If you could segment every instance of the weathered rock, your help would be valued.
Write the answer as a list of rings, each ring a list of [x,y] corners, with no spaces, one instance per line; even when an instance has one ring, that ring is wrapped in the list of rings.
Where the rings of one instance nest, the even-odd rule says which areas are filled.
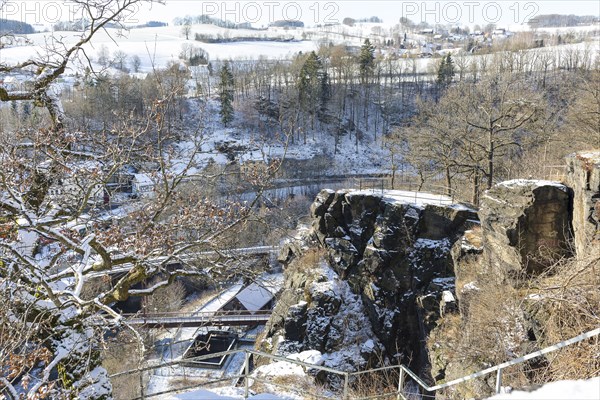
[[[540,273],[557,260],[570,253],[569,244],[571,237],[571,205],[572,199],[571,190],[559,183],[546,181],[524,180],[516,180],[501,183],[488,190],[483,197],[479,214],[483,232],[484,257],[490,268],[490,275],[501,282],[510,281],[524,273],[532,275]]]
[[[581,152],[573,154],[567,157],[567,166],[566,183],[574,190],[573,219],[574,241],[577,254],[582,255],[590,250],[600,252],[600,151],[594,152]]]
[[[293,341],[301,341],[305,334],[306,328],[308,302],[302,301],[289,307],[284,322],[284,330],[286,338]]]
[[[461,206],[416,205],[394,199],[394,191],[380,195],[363,192],[339,191],[334,194],[330,191],[322,191],[311,208],[314,233],[327,252],[330,264],[342,279],[346,279],[355,293],[360,294],[367,310],[372,327],[379,340],[384,344],[390,356],[400,352],[416,360],[423,339],[439,315],[441,292],[432,296],[432,303],[431,326],[427,324],[427,328],[421,323],[418,298],[424,294],[434,279],[453,275],[450,254],[451,245],[477,218],[475,212]]]

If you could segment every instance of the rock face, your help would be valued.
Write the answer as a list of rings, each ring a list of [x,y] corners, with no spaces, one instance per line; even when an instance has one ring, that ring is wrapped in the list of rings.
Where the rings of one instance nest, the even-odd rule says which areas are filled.
[[[320,193],[311,207],[313,222],[313,233],[321,247],[325,250],[329,264],[342,280],[347,281],[353,293],[359,295],[365,308],[374,333],[385,349],[386,355],[391,356],[401,353],[404,357],[401,361],[406,362],[410,359],[418,366],[427,362],[422,346],[422,341],[439,317],[442,292],[453,289],[453,270],[451,265],[450,250],[452,244],[470,226],[477,223],[477,217],[474,211],[458,205],[410,204],[397,192],[386,192],[382,195],[365,192],[340,191],[336,192],[325,190]]]
[[[569,158],[568,186],[555,182],[527,180],[508,181],[495,186],[484,194],[479,214],[460,205],[437,205],[434,198],[416,204],[400,192],[371,193],[367,191],[322,191],[311,206],[312,226],[305,234],[303,244],[297,241],[285,246],[280,259],[285,266],[286,288],[267,327],[266,349],[285,354],[318,349],[323,364],[348,370],[371,366],[382,361],[408,363],[423,376],[430,374],[436,380],[459,377],[482,369],[492,361],[498,362],[530,352],[543,332],[536,329],[539,319],[529,306],[541,297],[522,298],[521,279],[537,278],[559,259],[573,255],[571,244],[574,235],[577,251],[582,253],[592,245],[600,249],[600,153],[594,156],[578,154]],[[480,397],[490,391],[494,384],[493,377],[488,381],[473,381],[457,398]],[[482,346],[473,349],[468,363],[459,351],[467,352],[472,343]],[[488,348],[493,358],[480,358]],[[505,298],[518,299],[512,304],[504,303]]]
[[[488,190],[483,197],[479,215],[482,227],[485,263],[488,263],[490,275],[502,282],[515,278],[523,273],[531,275],[539,274],[555,261],[570,254],[569,244],[572,230],[571,223],[572,191],[562,184],[546,181],[524,180],[515,180],[501,183]]]
[[[343,280],[330,268],[322,257],[322,252],[315,249],[308,249],[305,254],[299,255],[288,263],[284,271],[285,279],[285,288],[266,327],[266,339],[261,345],[264,350],[286,355],[309,351],[318,352],[319,357],[312,361],[333,368],[350,371],[366,368],[375,364],[384,349],[374,334],[364,305],[359,295],[352,292],[347,281]],[[339,386],[339,377],[322,373],[317,377],[320,381]]]
[[[587,251],[594,249],[600,252],[600,152],[580,152],[567,157],[567,166],[566,183],[574,190],[573,219],[574,241],[577,254],[582,255]]]

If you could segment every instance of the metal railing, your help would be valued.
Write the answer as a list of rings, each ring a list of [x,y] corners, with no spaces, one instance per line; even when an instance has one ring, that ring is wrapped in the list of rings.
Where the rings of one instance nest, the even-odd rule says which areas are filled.
[[[123,317],[127,319],[128,324],[133,325],[142,325],[150,327],[167,327],[171,326],[197,327],[209,325],[213,326],[232,325],[249,325],[257,323],[266,323],[271,316],[272,310],[260,310],[253,312],[251,311],[237,310],[228,311],[222,310],[211,312],[197,312],[192,314],[188,313],[174,312],[150,313],[123,314]]]
[[[495,392],[499,393],[502,386],[502,371],[507,368],[558,350],[590,338],[600,335],[600,327],[593,330],[529,354],[445,383],[433,386],[426,384],[419,376],[404,365],[390,366],[355,372],[347,372],[324,366],[312,364],[301,361],[248,349],[238,349],[194,357],[185,360],[179,360],[117,373],[109,377],[115,378],[132,374],[147,372],[157,368],[177,366],[183,362],[198,361],[209,358],[222,357],[240,353],[245,353],[245,360],[242,368],[243,372],[238,374],[204,382],[202,385],[206,386],[225,381],[244,381],[244,398],[249,398],[251,381],[273,385],[295,392],[304,393],[301,389],[275,382],[251,375],[250,371],[251,357],[263,357],[277,361],[282,361],[293,364],[309,369],[328,372],[340,377],[341,383],[341,390],[337,393],[342,400],[349,400],[351,395],[351,389],[350,385],[353,380],[361,375],[394,371],[398,371],[398,384],[396,390],[392,392],[360,397],[352,394],[352,400],[363,400],[393,397],[398,400],[407,399],[404,388],[407,382],[407,377],[412,378],[416,384],[426,391],[430,393],[496,372],[496,379]],[[170,393],[180,392],[198,387],[198,385],[185,388],[173,389],[156,393],[144,395],[143,388],[140,387],[142,395],[131,400],[147,399]],[[331,395],[321,395],[311,393],[312,398],[332,398]]]
[[[428,392],[432,392],[449,387],[480,377],[496,372],[496,383],[495,387],[496,393],[499,393],[502,386],[502,370],[511,366],[519,364],[582,341],[600,335],[600,328],[584,333],[575,337],[526,355],[497,365],[480,371],[439,385],[429,386],[424,382],[413,372],[403,365],[400,366],[401,371],[399,388],[401,386],[404,377],[404,373],[408,374],[420,386]]]
[[[392,177],[380,177],[378,178],[362,178],[350,179],[348,185],[361,191],[369,191],[374,194],[383,194],[391,190],[395,191],[394,197],[402,197],[407,203],[418,204],[422,202],[426,202],[430,204],[445,205],[454,204],[457,199],[456,192],[453,188],[449,188],[445,186],[427,183],[428,184],[418,184],[414,182],[397,180],[392,184]],[[402,194],[398,192],[407,192]]]

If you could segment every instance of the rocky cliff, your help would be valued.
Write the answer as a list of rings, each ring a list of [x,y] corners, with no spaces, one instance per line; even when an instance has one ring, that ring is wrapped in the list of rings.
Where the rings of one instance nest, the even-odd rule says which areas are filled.
[[[551,345],[597,326],[599,321],[594,310],[600,309],[599,277],[596,271],[600,264],[599,208],[600,188],[600,153],[579,153],[568,157],[565,184],[536,180],[519,180],[503,182],[490,189],[483,197],[479,212],[482,228],[469,231],[454,245],[452,252],[454,270],[456,275],[456,292],[460,312],[442,320],[430,334],[428,345],[433,375],[439,379],[459,377]],[[570,349],[573,353],[561,353],[550,358],[538,358],[511,371],[512,385],[528,386],[537,380],[536,372],[542,369],[546,375],[541,380],[582,378],[597,368],[599,345],[587,343],[579,349]],[[486,380],[472,381],[445,394],[452,398],[480,397],[491,393],[495,381],[492,377]],[[573,359],[578,359],[578,368],[568,368]]]
[[[485,193],[478,214],[464,206],[449,204],[449,199],[422,194],[420,198],[406,192],[322,191],[311,206],[312,226],[297,240],[288,243],[281,255],[286,281],[286,288],[268,325],[263,348],[285,354],[317,349],[322,355],[320,362],[331,367],[353,370],[384,363],[408,363],[423,376],[438,381],[462,376],[541,348],[578,334],[586,327],[598,325],[597,311],[600,307],[599,258],[587,258],[582,264],[576,256],[599,252],[600,154],[584,153],[569,157],[565,184],[538,180],[517,180],[500,183]],[[535,371],[540,370],[558,377],[582,374],[560,363],[561,355],[552,361],[543,358],[522,366],[510,376],[515,385],[525,385],[535,381]],[[493,378],[471,381],[446,394],[454,398],[478,397],[490,393],[494,383]],[[568,359],[577,359],[591,371],[600,366],[596,356],[600,350],[597,344],[589,350],[583,344]]]
[[[314,245],[322,249],[322,257],[332,270],[336,285],[347,286],[365,314],[382,359],[386,357],[398,361],[411,363],[415,366],[424,366],[428,361],[422,345],[423,341],[439,316],[441,301],[446,290],[446,302],[452,302],[453,276],[450,253],[451,246],[467,229],[477,223],[477,214],[464,206],[438,203],[448,203],[449,199],[438,196],[430,196],[424,199],[415,199],[413,194],[392,191],[377,194],[364,191],[324,191],[319,194],[311,207],[312,227],[310,234]],[[311,278],[301,277],[303,267],[293,263],[287,249],[283,258],[289,263],[285,270],[288,286],[275,314],[280,316],[272,320],[268,330],[269,338],[283,332],[282,348],[295,350],[318,349],[325,352],[335,351],[340,345],[331,339],[331,332],[341,330],[337,316],[346,313],[345,299],[315,289],[315,285],[306,282]],[[373,361],[373,355],[366,355],[363,350],[363,364]],[[320,272],[315,281],[328,280],[326,273]]]

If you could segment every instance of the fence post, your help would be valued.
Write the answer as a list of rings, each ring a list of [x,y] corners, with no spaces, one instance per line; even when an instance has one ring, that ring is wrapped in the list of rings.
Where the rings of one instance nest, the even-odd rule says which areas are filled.
[[[349,395],[348,391],[349,387],[349,374],[347,371],[344,375],[344,379],[343,396],[343,400],[347,400],[349,399]]]
[[[250,353],[247,351],[245,351],[245,373],[244,371],[245,381],[244,397],[246,400],[249,396],[249,369]]]
[[[145,399],[144,390],[143,374],[144,373],[140,371],[139,374],[140,393],[140,399],[143,400]]]
[[[496,394],[498,394],[501,392],[502,382],[502,370],[500,367],[497,371],[496,382]]]
[[[403,398],[402,392],[404,384],[405,374],[405,372],[401,365],[400,367],[399,370],[399,377],[397,395],[397,400],[402,400]]]

